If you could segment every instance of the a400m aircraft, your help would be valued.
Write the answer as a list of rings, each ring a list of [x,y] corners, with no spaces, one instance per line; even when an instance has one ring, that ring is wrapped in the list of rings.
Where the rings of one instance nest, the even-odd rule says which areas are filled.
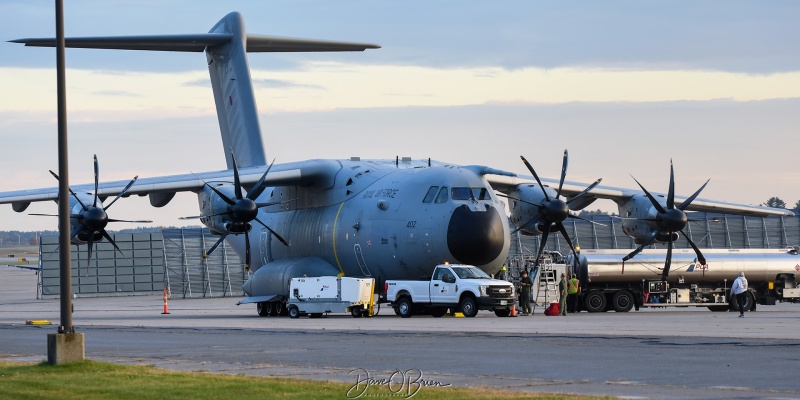
[[[522,159],[533,177],[518,177],[513,173],[478,165],[463,166],[426,159],[367,160],[356,157],[342,160],[313,160],[267,165],[246,52],[362,51],[381,47],[373,44],[287,38],[246,34],[241,14],[232,12],[203,34],[115,37],[66,38],[66,47],[107,49],[205,52],[210,75],[227,165],[226,170],[139,179],[134,183],[123,181],[72,186],[71,202],[73,243],[102,240],[109,219],[102,201],[112,196],[147,195],[153,207],[165,207],[178,192],[195,192],[199,199],[200,221],[221,239],[205,253],[209,254],[224,238],[245,259],[252,275],[242,288],[259,310],[276,309],[288,298],[288,282],[292,277],[341,275],[376,278],[379,282],[388,279],[411,279],[430,275],[435,265],[445,262],[472,264],[493,275],[507,259],[513,229],[526,234],[543,234],[543,246],[548,234],[559,232],[569,239],[562,222],[597,199],[610,199],[617,202],[626,232],[644,247],[654,242],[671,244],[686,223],[685,210],[717,212],[751,215],[793,215],[786,210],[697,199],[698,192],[688,198],[674,195],[674,181],[671,176],[668,196],[641,191],[565,181],[567,154],[559,180],[540,179],[526,160]],[[23,212],[31,202],[57,200],[57,187],[0,193],[0,203],[12,203],[14,211]],[[55,39],[21,39],[13,41],[30,46],[55,46]],[[509,199],[510,218],[506,213],[496,190]],[[91,200],[92,207],[78,200],[78,196]]]

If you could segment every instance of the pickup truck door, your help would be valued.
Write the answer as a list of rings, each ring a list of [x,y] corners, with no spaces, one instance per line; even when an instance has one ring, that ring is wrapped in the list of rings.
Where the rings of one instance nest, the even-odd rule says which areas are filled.
[[[449,303],[454,304],[458,302],[458,298],[456,276],[450,268],[437,267],[432,277],[430,284],[430,295],[432,303]],[[445,281],[447,276],[451,277],[450,282]]]

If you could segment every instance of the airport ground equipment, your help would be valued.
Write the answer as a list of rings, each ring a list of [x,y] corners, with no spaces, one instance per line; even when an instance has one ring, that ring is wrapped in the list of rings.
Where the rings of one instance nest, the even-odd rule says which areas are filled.
[[[435,268],[431,277],[419,281],[403,280],[386,280],[385,287],[386,299],[391,302],[396,313],[405,319],[416,313],[429,313],[435,317],[440,317],[446,314],[448,309],[462,312],[465,317],[474,317],[480,309],[494,311],[498,317],[508,317],[516,300],[514,286],[508,281],[493,279],[479,268],[469,265],[455,265],[442,264]]]
[[[699,263],[691,249],[673,249],[672,270],[665,281],[661,277],[665,250],[645,249],[636,259],[622,263],[621,259],[626,250],[585,250],[579,256],[579,264],[573,268],[581,282],[583,309],[592,312],[614,311],[627,312],[633,308],[646,307],[705,306],[712,311],[738,310],[738,306],[729,295],[730,287],[740,271],[745,273],[749,287],[745,305],[745,310],[755,310],[756,304],[773,305],[777,302],[800,302],[800,290],[797,283],[800,272],[800,245],[786,249],[746,249],[702,250],[706,257],[706,265]],[[573,265],[573,258],[571,254],[565,258],[567,267]]]
[[[350,313],[354,317],[370,316],[374,315],[374,278],[358,278],[327,276],[321,277],[311,277],[293,278],[290,283],[290,290],[291,296],[287,303],[288,317],[295,318],[305,315],[316,317],[331,313]]]

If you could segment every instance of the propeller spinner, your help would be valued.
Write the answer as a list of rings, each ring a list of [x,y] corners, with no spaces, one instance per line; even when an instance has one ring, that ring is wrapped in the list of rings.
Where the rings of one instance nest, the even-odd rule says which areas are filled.
[[[662,280],[666,280],[670,270],[674,236],[675,233],[680,233],[688,242],[696,254],[699,262],[705,266],[706,261],[702,253],[692,240],[683,231],[683,229],[689,221],[684,211],[695,199],[706,186],[710,180],[708,180],[693,194],[678,206],[675,206],[674,195],[674,169],[671,160],[670,165],[670,176],[669,189],[666,202],[666,208],[659,203],[652,194],[647,191],[639,181],[632,177],[643,191],[657,212],[656,216],[646,220],[655,223],[656,230],[652,231],[650,237],[635,250],[623,258],[623,262],[632,258],[638,254],[646,247],[652,244],[656,239],[660,235],[666,234],[668,238],[668,245],[664,268],[662,272]]]

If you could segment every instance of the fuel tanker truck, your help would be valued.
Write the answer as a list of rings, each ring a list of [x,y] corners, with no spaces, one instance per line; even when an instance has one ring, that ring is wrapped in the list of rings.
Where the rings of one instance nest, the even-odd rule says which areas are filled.
[[[773,305],[777,302],[800,302],[800,288],[796,285],[800,274],[800,246],[785,249],[732,249],[702,250],[707,262],[702,266],[691,249],[673,249],[671,269],[666,280],[662,280],[662,271],[667,250],[646,249],[634,258],[623,263],[622,258],[631,250],[582,250],[578,256],[578,262],[571,253],[565,260],[566,267],[571,267],[581,283],[582,308],[590,312],[616,311],[625,312],[642,307],[670,307],[703,306],[712,311],[738,310],[738,306],[729,295],[730,288],[740,271],[745,273],[749,288],[744,309],[755,310],[756,304]]]

